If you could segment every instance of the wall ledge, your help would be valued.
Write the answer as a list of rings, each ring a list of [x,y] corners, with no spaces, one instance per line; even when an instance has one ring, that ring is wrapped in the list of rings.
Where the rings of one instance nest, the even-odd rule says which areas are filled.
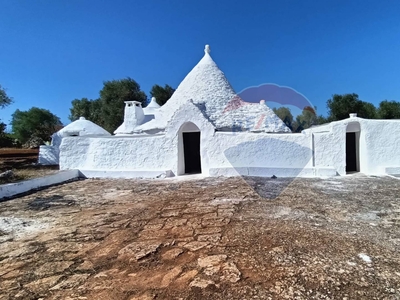
[[[81,177],[86,178],[119,178],[124,179],[145,178],[161,178],[172,177],[176,175],[170,170],[88,170],[80,169],[79,172]]]
[[[18,182],[0,185],[0,201],[6,200],[20,195],[46,187],[62,183],[69,181],[76,180],[80,178],[79,170],[73,169],[75,170],[67,170],[58,172],[58,173],[46,176]]]
[[[209,170],[210,176],[216,177],[219,176],[233,177],[234,176],[244,176],[267,177],[271,177],[274,175],[278,177],[284,177],[288,178],[299,177],[330,177],[338,175],[336,171],[333,167],[321,167],[299,168],[290,168],[268,167],[233,167],[229,168],[212,168]]]

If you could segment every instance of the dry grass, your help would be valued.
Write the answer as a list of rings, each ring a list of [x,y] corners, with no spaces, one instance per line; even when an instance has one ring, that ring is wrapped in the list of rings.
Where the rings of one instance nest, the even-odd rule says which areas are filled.
[[[0,184],[14,183],[17,182],[41,177],[53,174],[59,171],[57,166],[43,167],[45,166],[36,166],[34,167],[22,169],[10,169],[13,173],[13,175],[9,177],[4,178],[0,178]]]
[[[8,148],[0,148],[0,173],[10,170],[14,173],[12,176],[5,178],[0,178],[0,184],[4,184],[17,182],[21,181],[40,177],[52,174],[58,171],[58,166],[41,166],[37,165],[38,155],[38,149],[30,149]]]

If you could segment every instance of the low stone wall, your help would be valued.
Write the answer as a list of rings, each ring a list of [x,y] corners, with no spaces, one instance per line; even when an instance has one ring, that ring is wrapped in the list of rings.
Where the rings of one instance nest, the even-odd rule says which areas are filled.
[[[66,171],[61,171],[55,174],[50,175],[38,178],[27,180],[19,182],[0,185],[0,200],[6,198],[13,197],[17,195],[21,194],[40,188],[57,184],[71,180],[79,178],[80,176],[79,170],[68,170]]]
[[[151,171],[142,171],[138,170],[134,171],[102,170],[84,170],[80,170],[81,177],[88,178],[120,178],[124,179],[141,178],[160,178],[173,177],[174,175],[171,170],[162,171],[164,170],[156,171],[157,170]]]

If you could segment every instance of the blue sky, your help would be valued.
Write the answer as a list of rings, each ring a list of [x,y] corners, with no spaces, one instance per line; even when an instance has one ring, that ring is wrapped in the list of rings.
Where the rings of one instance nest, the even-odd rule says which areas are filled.
[[[318,109],[318,113],[326,114],[326,101],[335,93],[359,93],[360,99],[377,104],[384,99],[400,101],[400,1],[381,1],[308,1],[205,0],[201,1],[163,0],[114,1],[90,0],[24,0],[0,0],[1,9],[0,26],[0,83],[15,100],[14,105],[0,111],[0,118],[8,124],[15,109],[26,110],[33,106],[47,109],[59,116],[64,124],[69,123],[68,116],[72,100],[76,98],[98,98],[103,81],[130,77],[136,80],[148,95],[153,84],[168,84],[176,88],[183,78],[202,57],[205,44],[210,44],[212,57],[223,71],[237,93],[247,87],[268,83],[291,87],[307,97]]]

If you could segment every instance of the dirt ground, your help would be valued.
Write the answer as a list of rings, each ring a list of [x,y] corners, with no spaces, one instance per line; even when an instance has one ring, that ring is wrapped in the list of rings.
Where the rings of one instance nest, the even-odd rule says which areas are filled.
[[[1,170],[9,168],[17,168],[37,162],[38,158],[39,149],[31,149],[9,148],[0,148],[0,166]]]
[[[4,178],[0,178],[0,184],[4,184],[9,183],[40,177],[56,173],[59,168],[56,166],[43,166],[37,165],[39,149],[31,149],[9,148],[0,148],[0,173],[10,170],[12,170],[13,174],[12,176]]]
[[[0,299],[275,299],[400,299],[400,180],[389,177],[367,177],[359,175],[325,179],[199,178],[194,177],[190,180],[169,179],[159,180],[84,180],[46,189],[24,197],[0,203]]]

